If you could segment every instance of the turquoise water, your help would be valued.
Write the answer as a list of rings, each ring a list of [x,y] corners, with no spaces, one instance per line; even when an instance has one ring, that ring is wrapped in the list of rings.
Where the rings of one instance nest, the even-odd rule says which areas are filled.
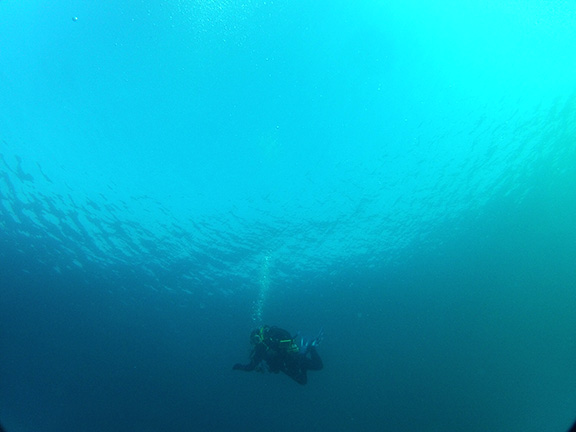
[[[302,2],[189,0],[116,2],[109,4],[56,0],[49,2],[0,1],[0,332],[0,418],[9,430],[295,430],[553,431],[566,429],[576,411],[576,87],[576,5],[563,1],[416,1]],[[232,373],[233,363],[246,361],[250,329],[263,322],[314,334],[323,326],[327,338],[319,348],[326,369],[310,373],[307,387],[299,389],[286,376]]]

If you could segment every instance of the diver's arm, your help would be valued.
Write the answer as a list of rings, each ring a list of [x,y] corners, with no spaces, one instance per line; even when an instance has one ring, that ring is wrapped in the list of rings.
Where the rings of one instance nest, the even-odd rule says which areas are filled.
[[[233,370],[254,371],[253,370],[255,369],[256,365],[252,362],[246,365],[241,365],[243,364],[238,363],[233,366]]]
[[[253,371],[263,358],[263,354],[260,350],[256,349],[252,352],[251,356],[251,360],[249,364],[243,365],[239,363],[238,363],[233,366],[233,370]]]
[[[256,367],[259,362],[256,362],[255,357],[256,356],[253,356],[250,363],[245,365],[238,363],[233,366],[233,370],[238,370],[249,371],[253,371]]]

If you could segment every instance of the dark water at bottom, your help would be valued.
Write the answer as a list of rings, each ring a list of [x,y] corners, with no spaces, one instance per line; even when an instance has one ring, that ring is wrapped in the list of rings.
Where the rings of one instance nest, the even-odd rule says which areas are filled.
[[[175,431],[196,430],[229,431],[372,431],[564,431],[576,412],[576,313],[576,200],[573,193],[574,175],[565,173],[534,184],[529,195],[520,204],[505,196],[491,204],[481,215],[470,215],[467,228],[453,233],[448,226],[437,233],[438,243],[433,254],[429,248],[416,251],[392,269],[361,275],[351,274],[337,282],[270,289],[264,319],[293,331],[303,329],[312,332],[323,326],[327,336],[320,350],[326,369],[309,373],[309,384],[302,388],[284,376],[232,372],[232,364],[247,361],[253,293],[215,300],[201,308],[191,308],[165,293],[137,296],[99,285],[80,274],[61,277],[19,272],[23,263],[8,248],[0,268],[3,294],[0,304],[0,416],[8,431]]]

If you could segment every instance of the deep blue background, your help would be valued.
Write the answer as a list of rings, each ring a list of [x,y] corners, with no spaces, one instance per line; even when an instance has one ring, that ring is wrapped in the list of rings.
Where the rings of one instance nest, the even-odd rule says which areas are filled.
[[[0,1],[0,419],[9,431],[195,430],[226,431],[554,431],[566,429],[576,411],[576,162],[575,9],[561,1],[384,2],[185,1],[92,3]],[[300,387],[285,376],[232,372],[233,363],[248,361],[250,329],[264,322],[313,335],[323,326],[326,336],[319,350],[326,368],[309,374],[308,386]]]

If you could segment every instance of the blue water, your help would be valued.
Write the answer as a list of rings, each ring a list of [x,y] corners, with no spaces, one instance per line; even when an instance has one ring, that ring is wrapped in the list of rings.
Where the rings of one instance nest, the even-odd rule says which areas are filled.
[[[0,420],[8,431],[423,431],[565,431],[576,413],[576,55],[576,4],[562,0],[381,1],[146,0],[103,2],[1,0],[0,5]],[[248,361],[250,330],[264,322],[314,336],[322,327],[326,336],[318,349],[326,366],[301,387],[284,375],[232,372],[233,363]]]

